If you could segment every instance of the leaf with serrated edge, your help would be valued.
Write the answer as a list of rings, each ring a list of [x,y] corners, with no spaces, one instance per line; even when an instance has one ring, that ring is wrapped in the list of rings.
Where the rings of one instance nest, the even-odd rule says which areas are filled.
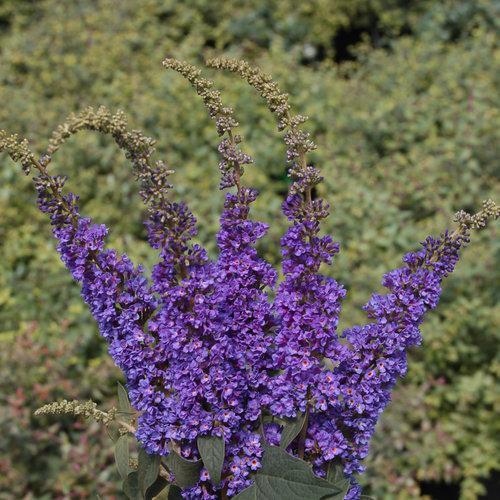
[[[149,487],[156,481],[159,473],[160,459],[160,455],[149,455],[142,447],[139,451],[138,462],[138,480],[140,491],[144,495]]]
[[[222,471],[225,453],[225,445],[223,437],[211,436],[200,436],[197,440],[198,449],[204,466],[208,471],[210,478],[214,484],[218,484],[221,480]]]
[[[165,460],[168,467],[173,473],[175,477],[175,483],[184,488],[192,486],[198,482],[200,473],[202,466],[202,462],[199,460],[195,462],[186,459],[182,457],[176,452],[172,450]]]
[[[278,500],[317,500],[341,493],[340,489],[331,484],[327,481],[314,475],[309,464],[288,454],[281,448],[270,446],[265,449],[262,462],[262,467],[254,476],[256,490],[255,495],[255,500],[265,500],[269,499]]]
[[[115,444],[114,455],[117,468],[122,480],[126,479],[130,471],[129,462],[129,444],[127,435],[123,435],[118,438]]]
[[[299,413],[295,418],[291,420],[287,420],[283,428],[280,440],[280,448],[286,449],[290,444],[296,437],[300,432],[304,424],[305,420],[305,414]]]

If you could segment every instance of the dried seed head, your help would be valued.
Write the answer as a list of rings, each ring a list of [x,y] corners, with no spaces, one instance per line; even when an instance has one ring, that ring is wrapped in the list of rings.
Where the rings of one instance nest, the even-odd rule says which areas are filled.
[[[72,401],[64,400],[58,402],[54,402],[43,406],[35,411],[35,416],[50,415],[67,415],[80,416],[89,419],[93,419],[98,422],[107,425],[115,419],[117,411],[115,407],[107,412],[102,411],[97,408],[97,404],[93,401],[83,401],[73,400]]]
[[[240,125],[235,118],[231,107],[227,107],[223,105],[220,92],[213,89],[214,84],[212,81],[200,76],[202,71],[188,63],[167,57],[163,62],[164,67],[176,71],[191,83],[197,94],[201,96],[211,118],[215,120],[217,131],[220,137],[227,134],[227,138],[222,140],[219,146],[218,150],[221,155],[221,160],[219,164],[219,168],[221,172],[221,177],[220,188],[223,189],[236,185],[240,188],[240,178],[244,171],[243,165],[252,163],[250,156],[242,152],[237,145],[241,142],[241,136],[233,136],[233,130]]]

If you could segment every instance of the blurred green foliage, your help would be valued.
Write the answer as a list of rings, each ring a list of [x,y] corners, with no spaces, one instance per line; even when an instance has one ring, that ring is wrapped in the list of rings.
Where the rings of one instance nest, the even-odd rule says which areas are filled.
[[[34,417],[33,413],[37,408],[55,400],[67,397],[91,398],[100,401],[109,401],[113,391],[105,381],[118,375],[118,369],[112,366],[112,361],[106,357],[96,355],[99,350],[89,356],[85,342],[74,339],[70,341],[64,336],[67,325],[62,321],[58,338],[48,339],[34,322],[12,340],[2,338],[0,342],[0,442],[2,452],[0,456],[0,499],[5,500],[24,498],[47,500],[65,498],[77,499],[86,498],[98,492],[105,498],[118,498],[116,485],[117,479],[111,445],[104,446],[109,439],[104,429],[96,423],[75,422],[71,417],[47,418]]]
[[[345,326],[365,320],[360,307],[378,287],[382,273],[399,265],[401,256],[428,235],[440,232],[457,209],[476,209],[485,197],[499,198],[498,166],[500,115],[497,96],[500,52],[497,45],[498,14],[495,1],[315,0],[298,4],[289,0],[222,1],[80,0],[76,2],[3,0],[0,5],[0,127],[28,136],[41,152],[51,131],[71,111],[98,104],[127,111],[131,125],[158,139],[158,151],[176,170],[176,194],[187,201],[199,219],[199,240],[215,253],[214,237],[222,196],[218,191],[216,135],[199,99],[178,75],[163,71],[160,61],[168,55],[194,62],[220,55],[248,58],[273,75],[291,95],[293,107],[311,117],[309,129],[320,146],[312,157],[326,176],[320,193],[333,204],[333,213],[325,228],[341,241],[343,251],[332,268],[324,270],[346,284],[349,292],[342,319]],[[37,211],[32,185],[9,160],[0,158],[0,321],[1,382],[0,445],[1,498],[84,498],[98,490],[108,499],[115,493],[103,484],[116,475],[109,459],[109,441],[92,427],[85,434],[68,423],[38,422],[29,413],[46,400],[32,393],[49,383],[47,399],[92,396],[107,402],[117,372],[111,368],[94,324],[67,272],[57,258],[47,219]],[[476,236],[453,277],[447,281],[441,305],[423,326],[424,347],[411,353],[410,370],[380,424],[363,482],[376,498],[422,498],[421,484],[447,482],[461,486],[461,500],[472,500],[484,492],[483,482],[499,466],[499,373],[498,240],[493,227]],[[111,244],[150,267],[156,257],[144,242],[143,212],[129,166],[109,139],[83,132],[60,150],[50,167],[70,176],[69,186],[80,194],[82,211],[111,226]],[[278,214],[287,183],[283,144],[268,112],[251,90],[231,76],[208,72],[223,90],[224,102],[235,107],[248,152],[255,157],[255,165],[247,170],[247,181],[262,191],[253,216],[273,225],[259,251],[274,264],[279,263],[279,239],[287,224]],[[69,461],[66,443],[72,443],[77,450]]]

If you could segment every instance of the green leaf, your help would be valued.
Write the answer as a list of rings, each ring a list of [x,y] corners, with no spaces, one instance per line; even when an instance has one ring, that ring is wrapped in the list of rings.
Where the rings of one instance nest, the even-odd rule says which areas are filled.
[[[175,476],[175,483],[182,488],[184,488],[192,486],[198,482],[202,464],[201,460],[193,461],[187,460],[179,455],[178,453],[172,450],[166,459],[166,464]]]
[[[345,476],[343,470],[343,466],[339,460],[334,460],[329,463],[327,471],[327,481],[337,487],[341,490],[341,496],[338,496],[338,498],[343,499],[347,493],[350,487],[350,481]]]
[[[116,422],[110,422],[106,427],[106,431],[109,437],[115,444],[117,440],[118,440],[121,435],[119,431],[119,428]]]
[[[157,500],[183,500],[182,493],[182,491],[180,487],[174,484],[169,484],[171,485],[168,485],[166,489],[165,489],[158,495]]]
[[[168,500],[181,500],[183,499],[182,495],[181,488],[176,485],[171,484],[169,487],[168,496]]]
[[[264,425],[264,418],[261,416],[258,430],[260,438],[260,440],[263,446],[265,446],[268,444],[267,441],[265,434]]]
[[[342,481],[336,483],[333,485],[338,487],[342,490],[341,491],[337,496],[331,497],[332,500],[334,499],[343,500],[347,494],[351,486],[350,482],[347,478]]]
[[[142,495],[145,496],[147,489],[155,482],[158,477],[160,464],[160,455],[149,455],[144,449],[140,448],[138,456],[138,483]]]
[[[235,496],[234,495],[233,500],[256,500],[257,496],[257,489],[254,483],[252,485],[243,490]]]
[[[138,480],[138,475],[136,471],[132,471],[127,477],[123,483],[123,488],[122,486],[123,491],[127,497],[131,500],[143,500],[143,496],[140,491]]]
[[[117,468],[122,480],[126,480],[127,476],[128,476],[130,471],[129,462],[129,444],[127,435],[123,435],[118,438],[115,444],[114,452],[115,460]]]
[[[271,446],[266,448],[262,461],[262,468],[254,475],[255,489],[251,488],[243,491],[244,496],[238,498],[245,500],[249,499],[262,500],[268,499],[279,500],[319,500],[325,498],[331,498],[342,493],[339,488],[325,480],[314,475],[311,466],[304,461],[291,456],[281,448]]]
[[[130,403],[127,392],[124,386],[119,382],[117,382],[118,406],[118,413],[123,414],[129,416],[134,415],[134,411]]]
[[[375,500],[375,498],[371,496],[365,495],[361,495],[360,498],[360,500]]]
[[[345,477],[342,464],[339,460],[335,460],[330,462],[328,467],[326,480],[338,487],[343,491],[348,491],[350,487],[350,483],[349,479]]]
[[[156,480],[154,482],[147,490],[145,497],[146,500],[151,500],[159,495],[168,485],[168,484],[167,480],[160,476],[158,476]]]
[[[217,484],[221,481],[221,477],[225,453],[225,445],[223,437],[211,436],[200,436],[197,440],[198,449],[203,463],[207,470],[213,483]]]
[[[297,436],[301,431],[305,421],[305,414],[301,412],[298,416],[293,419],[289,420],[287,419],[285,425],[284,423],[282,434],[281,433],[280,446],[281,448],[286,449],[290,444]]]
[[[326,478],[328,482],[335,483],[345,479],[342,464],[335,460],[328,463],[327,476]]]
[[[321,500],[344,500],[350,487],[350,483],[348,483],[343,489],[340,493],[335,494],[331,495],[327,495],[321,498]]]

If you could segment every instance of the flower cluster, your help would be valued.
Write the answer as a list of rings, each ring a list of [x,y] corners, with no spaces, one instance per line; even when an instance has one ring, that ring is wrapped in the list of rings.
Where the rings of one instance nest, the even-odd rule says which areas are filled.
[[[256,199],[256,191],[242,187],[239,193],[227,195],[221,219],[221,228],[217,236],[220,253],[218,262],[207,262],[191,270],[188,276],[169,289],[168,296],[159,311],[148,323],[149,331],[156,340],[148,375],[142,381],[137,391],[131,391],[131,397],[138,410],[143,412],[140,418],[138,436],[150,452],[166,454],[170,440],[186,444],[182,449],[186,457],[196,458],[196,451],[192,444],[198,435],[209,434],[223,436],[235,456],[229,467],[237,467],[238,473],[233,475],[228,484],[230,492],[245,486],[251,469],[258,467],[259,462],[252,463],[262,451],[259,443],[251,447],[252,452],[243,452],[249,439],[260,441],[253,430],[260,415],[262,400],[269,383],[268,372],[272,369],[271,348],[272,339],[268,334],[274,323],[271,308],[264,287],[273,287],[276,280],[276,272],[257,255],[254,245],[265,233],[267,228],[264,224],[248,220],[250,204]]]
[[[40,210],[49,215],[53,226],[53,232],[58,241],[58,253],[75,280],[82,284],[82,296],[99,326],[101,334],[107,341],[110,354],[115,362],[127,375],[127,381],[130,388],[138,387],[147,370],[147,353],[144,347],[151,340],[151,336],[144,330],[144,325],[157,306],[157,301],[141,267],[135,267],[126,255],[118,255],[116,251],[103,248],[108,229],[103,225],[93,224],[91,219],[80,216],[77,205],[77,197],[70,193],[66,195],[62,192],[66,179],[56,176],[48,176],[42,162],[37,164],[41,167],[42,174],[34,180],[38,194],[38,202]]]
[[[268,232],[265,224],[250,219],[250,208],[259,193],[242,184],[241,178],[251,158],[240,149],[241,137],[232,131],[238,125],[231,109],[222,105],[219,92],[190,64],[168,59],[163,64],[184,76],[201,96],[221,136],[220,151],[221,188],[236,188],[226,195],[217,238],[219,256],[211,261],[202,247],[192,241],[196,233],[196,220],[186,204],[170,201],[169,170],[164,162],[151,162],[154,142],[137,131],[128,131],[122,112],[112,115],[103,108],[74,115],[54,133],[46,155],[36,161],[26,142],[0,132],[0,151],[5,150],[29,172],[34,167],[39,173],[35,180],[40,210],[49,215],[62,260],[82,289],[82,296],[97,322],[115,362],[124,372],[132,405],[138,412],[136,436],[147,453],[163,455],[179,452],[185,459],[198,460],[197,439],[204,436],[222,437],[226,446],[221,482],[215,485],[207,467],[202,469],[197,483],[183,491],[184,498],[218,498],[219,492],[232,496],[252,484],[252,475],[261,468],[265,440],[274,446],[280,443],[284,419],[303,417],[304,425],[288,445],[288,452],[311,463],[317,476],[325,477],[329,464],[340,464],[351,485],[346,498],[357,499],[361,492],[352,475],[360,472],[378,419],[387,404],[395,381],[406,373],[406,351],[421,342],[419,327],[428,311],[437,306],[443,279],[455,269],[461,248],[468,242],[471,229],[483,227],[489,217],[499,217],[499,208],[489,200],[478,214],[457,213],[458,230],[425,240],[420,251],[405,255],[402,267],[384,275],[382,284],[388,289],[387,295],[374,294],[365,308],[371,322],[337,333],[337,325],[345,290],[337,281],[320,273],[322,265],[330,265],[340,246],[321,232],[321,221],[328,216],[329,207],[322,199],[313,197],[313,188],[322,180],[317,168],[307,163],[306,154],[316,147],[307,134],[299,128],[307,118],[290,115],[287,95],[265,74],[240,61],[214,60],[208,65],[237,72],[256,88],[277,116],[279,129],[285,131],[291,187],[282,208],[290,226],[281,240],[283,280],[277,287],[277,272],[257,254],[256,243]],[[48,175],[47,167],[58,148],[70,136],[83,128],[111,135],[132,163],[148,210],[146,223],[149,243],[160,255],[148,281],[142,266],[134,266],[127,256],[105,247],[107,228],[80,215],[75,194],[64,193],[65,177]],[[84,407],[88,414],[96,409]]]
[[[439,240],[429,239],[425,241],[420,252],[408,254],[404,259],[406,265],[385,275],[382,283],[390,292],[385,295],[373,295],[364,308],[372,322],[345,330],[342,334],[345,343],[338,345],[333,359],[338,363],[334,370],[327,372],[320,390],[327,402],[322,412],[311,414],[306,449],[316,467],[320,467],[327,461],[337,457],[342,459],[347,474],[363,471],[360,461],[366,457],[370,440],[379,416],[389,401],[391,391],[397,379],[407,373],[406,352],[409,347],[417,345],[421,342],[419,327],[427,311],[436,307],[441,291],[441,280],[452,271],[458,257],[458,252],[464,240],[444,234]]]
[[[272,393],[269,405],[274,415],[291,417],[296,415],[297,410],[306,411],[306,406],[311,403],[320,409],[326,404],[323,395],[318,393],[324,374],[323,359],[331,357],[334,352],[333,348],[338,341],[336,330],[341,306],[341,300],[345,295],[345,289],[333,279],[318,274],[321,263],[330,264],[335,253],[339,251],[339,245],[333,242],[330,236],[319,236],[319,219],[312,214],[303,219],[292,207],[299,195],[291,195],[284,205],[285,214],[294,221],[281,241],[283,260],[283,270],[285,278],[279,287],[273,306],[273,310],[279,323],[275,338],[276,350],[273,356],[276,367],[282,372],[272,380]]]

